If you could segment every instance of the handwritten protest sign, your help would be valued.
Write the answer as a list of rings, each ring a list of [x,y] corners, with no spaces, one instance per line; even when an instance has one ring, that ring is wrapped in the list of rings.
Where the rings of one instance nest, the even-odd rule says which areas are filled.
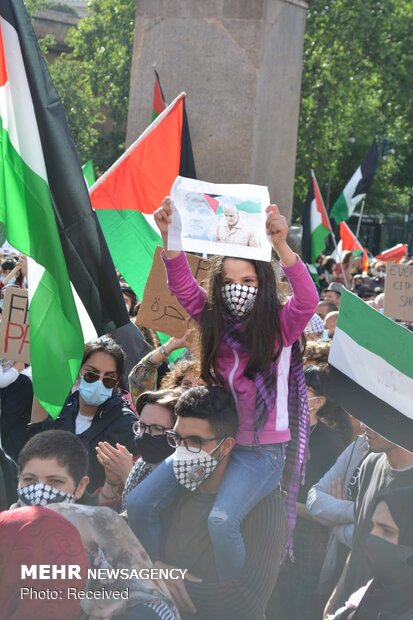
[[[172,221],[168,230],[168,249],[253,259],[267,261],[271,260],[271,244],[266,232],[266,209],[270,201],[268,187],[254,185],[214,184],[178,176],[171,190],[171,197],[173,201]]]
[[[138,325],[160,331],[171,336],[182,337],[189,326],[190,317],[178,302],[175,296],[170,293],[167,285],[165,269],[160,254],[161,249],[159,246],[155,252],[152,267],[146,285],[142,302],[136,322]],[[208,273],[210,264],[208,261],[193,255],[188,254],[187,257],[193,275],[201,285]]]
[[[386,273],[384,305],[384,314],[392,318],[406,322],[413,322],[413,265],[389,263],[387,263]]]
[[[5,290],[2,319],[0,329],[0,357],[7,359],[26,363],[30,363],[29,340],[28,290],[10,287]]]

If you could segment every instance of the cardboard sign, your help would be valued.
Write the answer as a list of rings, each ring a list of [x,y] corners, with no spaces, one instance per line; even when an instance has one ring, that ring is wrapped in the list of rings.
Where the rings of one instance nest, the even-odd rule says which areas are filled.
[[[384,314],[392,318],[406,322],[413,322],[413,265],[388,263],[386,269],[386,276],[384,294],[385,292],[384,303]]]
[[[175,296],[171,294],[167,286],[166,274],[163,262],[160,256],[161,249],[159,246],[155,252],[152,267],[147,281],[141,306],[136,321],[138,325],[156,330],[178,338],[182,337],[189,326],[190,317],[179,303]],[[193,255],[187,254],[188,261],[193,275],[200,284],[204,281],[209,271],[210,264],[209,261]]]
[[[7,359],[26,363],[30,363],[30,357],[29,344],[30,340],[29,333],[28,294],[27,289],[21,289],[13,287],[8,287],[5,291],[2,317],[0,329],[0,357]]]

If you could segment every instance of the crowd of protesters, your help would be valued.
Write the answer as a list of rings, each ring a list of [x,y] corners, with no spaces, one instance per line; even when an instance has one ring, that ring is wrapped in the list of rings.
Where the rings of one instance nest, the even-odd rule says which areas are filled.
[[[206,290],[194,280],[184,253],[165,249],[172,206],[168,197],[154,216],[165,246],[162,255],[169,287],[196,325],[180,338],[173,337],[161,344],[154,331],[136,326],[140,302],[119,273],[123,297],[131,319],[129,335],[116,332],[86,344],[79,376],[57,419],[52,419],[33,396],[30,366],[3,359],[0,368],[0,616],[8,620],[83,620],[88,618],[160,620],[195,618],[202,620],[343,620],[413,620],[413,518],[413,454],[354,419],[336,402],[327,359],[339,316],[343,286],[383,313],[386,263],[373,259],[365,272],[358,252],[344,252],[340,259],[320,255],[315,281],[288,242],[288,225],[275,204],[268,207],[266,226],[278,264],[221,256],[213,257]],[[22,580],[21,565],[79,565],[83,579],[57,578],[46,586],[62,593],[58,599],[22,595],[22,588],[46,589],[36,578]],[[185,578],[101,580],[88,576],[87,567],[106,569],[182,569]],[[0,306],[7,287],[27,287],[26,258],[8,254],[1,263]],[[88,592],[88,597],[67,596],[67,591]],[[169,356],[177,351],[180,357],[172,364]],[[115,594],[128,590],[127,598]],[[276,280],[282,272],[283,286]]]

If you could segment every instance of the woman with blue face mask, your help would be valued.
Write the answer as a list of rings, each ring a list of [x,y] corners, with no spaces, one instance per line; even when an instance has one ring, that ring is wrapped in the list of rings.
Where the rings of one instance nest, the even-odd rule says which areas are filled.
[[[57,419],[53,420],[44,412],[40,421],[38,411],[34,422],[34,416],[28,428],[30,436],[47,429],[58,429],[73,432],[82,439],[89,454],[89,482],[88,491],[92,492],[103,485],[105,478],[104,468],[99,462],[96,455],[96,448],[100,442],[106,441],[114,447],[118,444],[125,446],[132,454],[136,453],[133,428],[136,418],[122,394],[120,383],[124,360],[124,352],[116,342],[108,337],[87,343],[79,377],[78,389],[71,393]],[[120,479],[108,490],[105,486],[106,500],[110,502],[117,498],[121,485]]]

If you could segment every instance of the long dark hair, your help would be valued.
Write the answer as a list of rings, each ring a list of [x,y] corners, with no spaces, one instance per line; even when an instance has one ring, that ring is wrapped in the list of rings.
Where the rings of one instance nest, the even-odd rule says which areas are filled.
[[[279,314],[281,304],[277,295],[275,273],[271,263],[267,262],[245,259],[240,260],[246,260],[255,267],[258,281],[258,291],[254,305],[250,313],[242,322],[242,333],[243,343],[249,353],[249,359],[244,374],[251,379],[255,373],[263,370],[278,359],[282,348],[282,341]],[[222,297],[223,275],[224,262],[227,257],[215,256],[212,261],[208,284],[208,299],[200,319],[201,367],[201,377],[207,384],[216,383],[223,384],[223,379],[217,370],[216,363],[216,354],[224,332],[224,315],[228,313]]]
[[[345,410],[334,402],[334,394],[330,379],[330,368],[327,363],[321,363],[317,366],[308,366],[304,372],[306,384],[316,395],[325,397],[326,401],[316,413],[317,419],[323,422],[328,426],[332,428],[336,428],[340,433],[346,445],[350,443],[352,439],[352,428],[349,416]]]

